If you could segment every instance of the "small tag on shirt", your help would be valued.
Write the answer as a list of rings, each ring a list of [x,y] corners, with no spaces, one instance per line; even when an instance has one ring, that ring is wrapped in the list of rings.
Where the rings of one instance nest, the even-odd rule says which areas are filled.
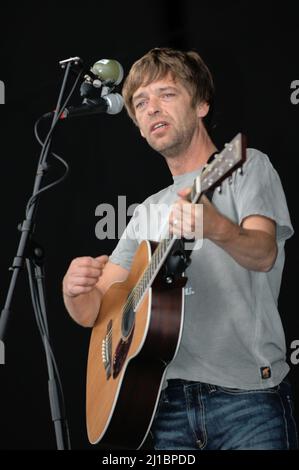
[[[261,375],[262,379],[269,379],[271,376],[271,368],[267,366],[268,367],[261,367],[260,370]]]

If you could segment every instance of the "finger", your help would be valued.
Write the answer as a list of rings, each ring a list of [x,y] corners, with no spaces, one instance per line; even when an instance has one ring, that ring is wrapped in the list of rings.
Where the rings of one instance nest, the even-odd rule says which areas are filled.
[[[170,233],[174,235],[178,238],[181,238],[182,236],[182,232],[181,228],[176,226],[172,226],[170,230]]]
[[[107,255],[103,255],[99,256],[93,259],[97,262],[95,263],[97,263],[101,264],[99,265],[101,266],[106,266],[104,265],[108,262],[109,258]]]
[[[79,268],[77,268],[73,273],[74,276],[77,277],[84,277],[98,279],[102,273],[102,268],[101,268],[81,267]]]
[[[107,255],[103,255],[96,258],[88,257],[81,257],[74,260],[73,265],[73,266],[83,268],[94,268],[98,269],[103,267],[105,263],[109,260]]]
[[[212,205],[212,204],[205,194],[204,194],[200,197],[199,202],[200,203],[201,203],[205,205]]]
[[[94,287],[92,286],[85,287],[81,286],[74,286],[73,288],[68,290],[69,291],[64,291],[64,295],[68,296],[69,297],[76,297],[76,296],[90,292]]]
[[[78,286],[85,287],[94,286],[97,282],[97,278],[78,277],[77,277],[73,280],[73,288]]]
[[[86,257],[82,257],[76,258],[73,260],[72,265],[76,267],[88,267],[86,268],[93,267],[98,267],[98,261],[95,261],[95,259],[91,257],[87,256]]]
[[[184,188],[178,191],[177,194],[182,198],[186,200],[188,200],[189,197],[191,193],[192,189],[191,187],[186,187],[188,188]]]
[[[184,204],[181,209],[182,217],[184,221],[189,221],[193,220],[195,214],[195,210],[196,206],[193,204]]]
[[[180,214],[178,214],[172,213],[170,218],[169,219],[169,227],[170,233],[176,234],[180,233],[181,229],[181,221]]]
[[[178,201],[177,199],[173,205],[172,204],[173,209],[178,208],[176,209],[180,209],[180,206],[181,208],[184,204],[188,204],[190,202],[185,200],[185,199],[178,199]]]
[[[169,225],[172,226],[178,225],[178,224],[180,220],[180,213],[177,211],[172,211],[172,212],[169,217]]]

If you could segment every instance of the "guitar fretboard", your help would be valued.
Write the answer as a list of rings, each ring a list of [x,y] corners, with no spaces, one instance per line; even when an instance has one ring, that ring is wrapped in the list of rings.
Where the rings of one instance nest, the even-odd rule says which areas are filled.
[[[133,307],[134,311],[137,306],[148,288],[152,283],[159,271],[172,246],[174,239],[172,238],[166,238],[159,242],[148,266],[141,277],[139,281],[131,293],[132,297]]]

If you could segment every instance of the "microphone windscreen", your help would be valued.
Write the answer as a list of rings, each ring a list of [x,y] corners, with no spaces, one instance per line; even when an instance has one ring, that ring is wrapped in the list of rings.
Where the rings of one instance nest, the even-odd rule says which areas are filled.
[[[95,75],[105,84],[113,84],[117,85],[120,84],[123,78],[124,74],[122,65],[118,61],[110,59],[101,59],[95,63],[91,69],[91,72]]]

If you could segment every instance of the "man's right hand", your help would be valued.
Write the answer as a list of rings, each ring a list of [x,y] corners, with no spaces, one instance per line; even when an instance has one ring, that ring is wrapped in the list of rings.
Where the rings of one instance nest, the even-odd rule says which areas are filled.
[[[66,273],[63,280],[63,292],[66,297],[76,297],[82,294],[86,294],[92,291],[102,275],[105,266],[108,260],[108,256],[103,255],[96,258],[88,257],[80,257],[76,258],[71,262],[67,272]]]

